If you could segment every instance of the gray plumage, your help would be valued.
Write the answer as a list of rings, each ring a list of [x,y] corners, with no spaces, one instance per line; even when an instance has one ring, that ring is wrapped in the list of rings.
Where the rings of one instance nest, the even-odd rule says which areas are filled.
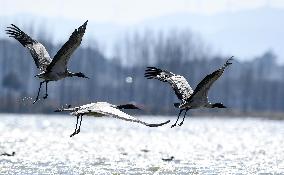
[[[192,88],[190,86],[187,81],[183,76],[174,74],[174,73],[164,70],[154,67],[148,67],[146,68],[144,76],[148,79],[157,79],[161,81],[169,83],[174,91],[176,95],[182,102],[186,102],[187,99],[189,99],[193,92]]]
[[[29,50],[31,54],[38,69],[40,69],[41,72],[45,71],[47,67],[52,61],[46,49],[42,44],[37,41],[33,39],[28,35],[21,30],[16,26],[13,24],[12,23],[10,27],[7,27],[6,33],[11,37],[15,38],[17,40],[25,47]]]
[[[232,64],[230,61],[232,60],[233,56],[227,60],[223,66],[212,73],[207,75],[206,77],[202,79],[202,80],[196,87],[193,93],[189,99],[187,99],[187,103],[186,104],[182,104],[178,107],[181,108],[189,107],[190,109],[195,108],[203,107],[212,108],[212,104],[208,101],[208,92],[212,85],[216,80],[220,78],[224,71],[228,66]]]
[[[61,48],[56,54],[53,59],[51,63],[48,65],[47,70],[49,72],[55,71],[56,72],[63,72],[67,71],[67,64],[70,58],[70,57],[73,53],[78,47],[80,45],[86,29],[87,23],[88,21],[85,22],[85,23],[73,32],[69,39]]]
[[[46,93],[44,97],[45,99],[48,96],[47,91],[47,83],[50,81],[56,81],[62,79],[66,77],[71,77],[75,76],[84,78],[88,78],[84,74],[80,72],[76,73],[69,72],[67,68],[67,64],[71,56],[76,49],[80,45],[85,32],[88,20],[85,23],[73,32],[69,39],[61,48],[56,54],[52,60],[46,49],[42,44],[35,40],[25,33],[15,25],[11,23],[11,26],[7,27],[6,32],[9,36],[14,38],[17,40],[25,47],[29,50],[32,56],[37,67],[41,72],[35,76],[44,80],[40,84],[39,91],[38,89],[38,94],[34,103],[38,100],[39,93],[42,85],[45,81],[46,85]]]
[[[148,67],[145,71],[145,77],[149,79],[157,79],[164,82],[168,82],[171,85],[177,96],[181,101],[181,103],[175,103],[174,106],[180,109],[178,117],[175,123],[172,127],[176,126],[176,124],[182,111],[185,110],[185,113],[182,122],[178,125],[182,126],[186,113],[190,109],[194,109],[203,107],[208,108],[227,108],[221,103],[217,103],[211,104],[208,100],[208,91],[212,85],[223,73],[226,68],[231,64],[232,57],[228,59],[224,65],[220,68],[212,73],[206,76],[197,86],[194,91],[192,89],[184,77],[179,75],[176,75],[171,72],[154,67]]]

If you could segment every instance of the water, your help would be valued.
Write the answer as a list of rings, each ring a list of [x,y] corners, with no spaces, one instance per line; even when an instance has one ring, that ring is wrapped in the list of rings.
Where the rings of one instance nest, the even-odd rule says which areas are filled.
[[[68,137],[74,130],[76,119],[70,116],[24,115],[6,115],[2,114],[0,126],[0,153],[6,152],[10,153],[15,151],[16,155],[12,157],[0,156],[0,174],[108,174],[112,175],[125,174],[242,174],[284,174],[284,121],[277,121],[248,118],[244,119],[204,118],[187,118],[183,126],[171,129],[169,124],[159,128],[149,128],[139,124],[126,122],[111,118],[83,118],[81,133],[72,138]],[[166,120],[169,118],[145,117],[144,120],[157,122]],[[171,161],[162,161],[172,156],[175,158]],[[173,117],[171,124],[175,121]]]

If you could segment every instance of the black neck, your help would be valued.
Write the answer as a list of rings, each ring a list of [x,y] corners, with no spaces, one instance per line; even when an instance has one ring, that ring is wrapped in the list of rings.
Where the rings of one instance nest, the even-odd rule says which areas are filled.
[[[132,104],[125,104],[123,105],[118,105],[117,108],[120,109],[140,109],[138,107]]]
[[[226,106],[225,106],[221,103],[215,103],[211,105],[211,108],[226,108]]]
[[[82,73],[80,72],[75,73],[71,72],[68,72],[68,76],[71,77],[75,77],[73,76],[84,78],[89,78],[87,77]]]

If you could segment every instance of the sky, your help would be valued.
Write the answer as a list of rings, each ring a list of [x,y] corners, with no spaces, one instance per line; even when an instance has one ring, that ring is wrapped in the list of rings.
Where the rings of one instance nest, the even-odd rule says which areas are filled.
[[[233,54],[242,59],[248,59],[259,55],[268,50],[274,51],[279,58],[280,62],[284,63],[284,49],[281,42],[284,40],[283,36],[282,27],[284,24],[280,19],[284,18],[284,0],[176,0],[76,0],[0,0],[0,17],[1,29],[13,22],[17,24],[24,29],[28,28],[26,23],[20,24],[24,20],[29,18],[32,23],[36,23],[36,17],[39,21],[36,25],[46,27],[56,41],[64,42],[66,36],[61,33],[70,33],[76,27],[87,19],[89,20],[86,38],[94,38],[107,47],[112,44],[122,35],[132,30],[141,30],[141,28],[150,28],[167,29],[175,28],[180,29],[189,28],[202,37],[205,43],[208,43],[214,51],[226,55]],[[14,22],[14,18],[19,19]]]
[[[47,17],[62,17],[68,19],[82,20],[87,18],[94,21],[108,23],[108,22],[128,25],[137,23],[144,20],[161,16],[164,16],[168,14],[187,12],[198,14],[209,15],[224,12],[233,12],[237,11],[257,8],[267,6],[278,8],[284,8],[284,0],[207,0],[102,0],[59,0],[12,0],[1,0],[1,6],[0,15],[5,16],[21,14],[32,14]]]

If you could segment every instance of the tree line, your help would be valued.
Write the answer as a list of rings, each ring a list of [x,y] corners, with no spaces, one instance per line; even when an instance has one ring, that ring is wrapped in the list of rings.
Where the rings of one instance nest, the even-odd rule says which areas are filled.
[[[4,39],[0,40],[0,111],[5,112],[30,113],[41,112],[48,113],[60,106],[68,104],[78,105],[94,101],[107,101],[116,104],[132,102],[144,107],[143,113],[150,114],[173,114],[178,111],[173,107],[173,103],[178,101],[170,86],[155,80],[148,80],[143,77],[146,66],[156,66],[186,77],[193,89],[203,77],[220,67],[230,55],[223,56],[210,54],[210,49],[202,40],[188,31],[178,32],[174,31],[170,34],[159,33],[154,35],[152,32],[136,33],[129,35],[114,45],[112,57],[107,57],[105,53],[97,47],[93,47],[90,41],[86,47],[79,47],[72,56],[69,66],[72,71],[81,71],[92,79],[88,80],[71,78],[49,84],[49,96],[47,100],[42,100],[32,106],[32,101],[36,94],[39,84],[38,79],[34,77],[38,72],[31,56],[17,41]],[[232,66],[228,68],[220,79],[214,84],[209,93],[209,99],[213,102],[222,102],[232,110],[244,112],[266,111],[271,112],[284,112],[284,67],[276,63],[277,57],[272,51],[266,51],[259,56],[246,61],[235,60]],[[38,40],[45,45],[52,57],[62,45],[54,45],[46,39]]]

